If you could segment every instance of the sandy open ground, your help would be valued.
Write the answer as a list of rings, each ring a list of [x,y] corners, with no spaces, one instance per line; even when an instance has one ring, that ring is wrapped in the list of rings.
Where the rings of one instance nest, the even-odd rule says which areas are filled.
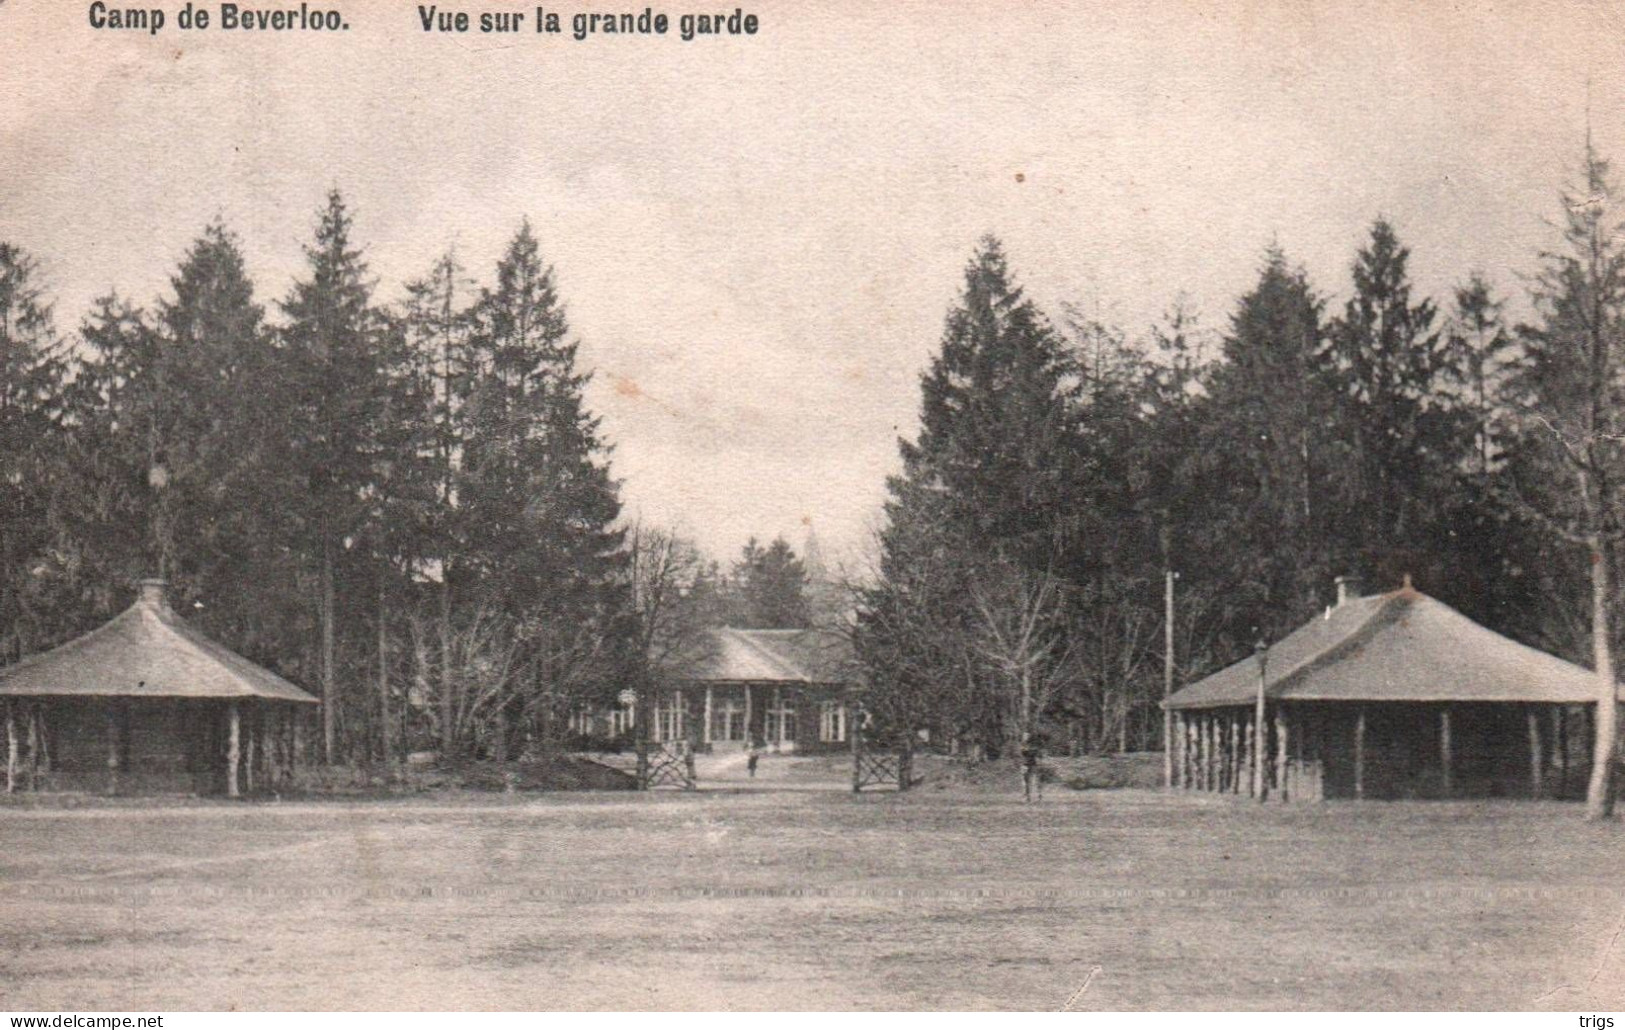
[[[1618,1009],[1625,1006],[1625,827],[1584,825],[1577,806],[1551,803],[1387,803],[1272,806],[1135,791],[1052,792],[1043,804],[926,789],[905,796],[809,790],[506,797],[365,803],[242,804],[152,801],[68,808],[0,805],[0,1010],[102,1009],[1007,1008]]]

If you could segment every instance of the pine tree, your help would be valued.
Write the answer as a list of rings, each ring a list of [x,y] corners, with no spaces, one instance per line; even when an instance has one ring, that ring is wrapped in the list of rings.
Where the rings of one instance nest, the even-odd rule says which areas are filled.
[[[1059,336],[1012,279],[1001,243],[984,237],[968,265],[961,300],[948,314],[941,346],[922,382],[921,428],[916,441],[900,441],[904,472],[889,481],[888,524],[880,539],[880,584],[863,597],[858,643],[877,679],[870,702],[888,731],[906,734],[929,719],[953,737],[968,736],[984,749],[998,749],[1014,724],[998,678],[972,652],[976,614],[969,598],[977,561],[988,560],[1048,575],[1076,543],[1078,519],[1069,495],[1080,471],[1077,429],[1078,368]]]
[[[743,627],[772,629],[805,628],[811,625],[811,613],[807,595],[807,575],[804,565],[781,535],[763,549],[753,537],[749,540],[734,568],[734,578],[739,587],[740,609],[737,624]]]
[[[1450,494],[1434,502],[1434,539],[1440,558],[1450,561],[1450,575],[1431,587],[1445,600],[1478,621],[1514,638],[1550,648],[1554,643],[1531,631],[1543,622],[1538,613],[1545,603],[1536,573],[1550,571],[1554,566],[1544,535],[1504,499],[1508,453],[1516,448],[1513,403],[1507,391],[1521,354],[1503,315],[1503,305],[1484,276],[1474,273],[1453,292],[1453,309],[1442,341],[1438,399],[1441,420],[1455,440],[1439,458],[1451,467],[1436,469],[1439,485],[1450,484]]]
[[[408,345],[412,350],[429,409],[423,411],[432,444],[428,454],[431,500],[427,507],[421,556],[437,581],[435,618],[440,656],[438,691],[438,716],[441,753],[450,755],[456,747],[456,709],[458,692],[452,659],[454,584],[459,575],[458,559],[467,552],[466,528],[459,486],[464,460],[464,407],[473,383],[471,336],[473,326],[472,285],[454,254],[449,251],[436,261],[428,275],[407,285],[408,298],[403,320]]]
[[[53,449],[59,446],[65,374],[64,356],[38,276],[38,266],[28,254],[8,243],[0,242],[0,621],[10,638],[0,656],[0,662],[29,651],[37,639],[49,635],[49,622],[42,619],[35,603],[34,569],[50,544],[50,513],[55,475]]]
[[[176,578],[182,597],[190,591],[201,597],[208,626],[250,653],[285,649],[265,644],[269,591],[290,586],[280,548],[288,542],[288,526],[281,516],[285,444],[274,348],[243,259],[240,240],[217,220],[192,244],[170,284],[174,297],[159,301],[153,317],[159,352],[151,386],[155,408],[147,477],[156,494],[153,531],[158,575]]]
[[[608,580],[622,537],[612,526],[620,511],[616,485],[610,477],[598,419],[586,411],[583,395],[589,376],[576,370],[577,344],[570,340],[567,317],[557,294],[553,270],[542,263],[537,242],[527,220],[498,264],[496,288],[483,291],[476,310],[476,329],[472,339],[474,380],[464,411],[467,506],[486,550],[482,572],[499,586],[501,594],[519,605],[550,603],[577,588],[592,590]]]
[[[1496,298],[1489,282],[1477,272],[1454,291],[1454,310],[1445,339],[1442,370],[1457,407],[1471,432],[1471,449],[1467,467],[1481,481],[1487,480],[1496,466],[1500,439],[1506,432],[1506,382],[1516,360],[1514,340],[1503,318],[1503,303]]]
[[[282,332],[286,366],[297,387],[293,399],[293,463],[302,477],[300,549],[318,579],[319,665],[323,696],[323,752],[327,762],[335,760],[340,704],[338,643],[340,610],[365,610],[359,599],[340,601],[338,582],[341,568],[373,508],[383,414],[388,395],[386,374],[391,325],[372,301],[373,287],[360,251],[351,243],[352,217],[339,191],[332,190],[321,212],[313,243],[307,246],[308,276],[296,282],[281,306],[286,322]]]
[[[159,571],[159,500],[169,481],[168,467],[159,463],[162,434],[167,431],[166,412],[176,397],[160,390],[164,346],[143,310],[113,293],[99,297],[78,330],[83,345],[69,399],[73,429],[68,457],[74,486],[66,501],[82,566],[82,588],[88,596],[91,615],[104,619],[111,615],[120,596],[114,588]]]
[[[1223,591],[1222,633],[1233,657],[1251,650],[1252,639],[1280,637],[1318,608],[1318,596],[1341,557],[1333,553],[1327,527],[1332,501],[1327,496],[1332,442],[1336,437],[1334,398],[1323,361],[1322,304],[1301,270],[1292,268],[1280,249],[1268,249],[1256,286],[1241,298],[1222,343],[1223,362],[1215,368],[1198,416],[1202,432],[1189,473],[1209,485],[1199,516],[1187,520],[1183,550],[1188,568],[1205,557],[1195,575]]]
[[[611,477],[599,419],[587,410],[583,394],[591,375],[577,369],[578,344],[572,339],[552,268],[542,262],[538,242],[526,220],[498,263],[495,287],[481,290],[469,343],[470,388],[460,414],[462,454],[459,500],[467,529],[464,563],[481,593],[515,618],[531,687],[527,697],[517,698],[505,722],[510,729],[547,709],[574,705],[580,692],[606,696],[614,691],[613,677],[593,672],[626,666],[628,654],[607,655],[604,649],[629,645],[610,631],[625,610],[623,534],[614,526],[620,512],[618,485]]]
[[[1430,561],[1427,534],[1451,484],[1456,439],[1448,412],[1440,400],[1442,357],[1438,334],[1432,330],[1436,310],[1427,299],[1412,305],[1407,267],[1409,255],[1386,220],[1378,219],[1353,266],[1354,293],[1328,335],[1328,353],[1343,426],[1349,430],[1346,452],[1348,477],[1335,514],[1341,540],[1379,580],[1392,581]]]

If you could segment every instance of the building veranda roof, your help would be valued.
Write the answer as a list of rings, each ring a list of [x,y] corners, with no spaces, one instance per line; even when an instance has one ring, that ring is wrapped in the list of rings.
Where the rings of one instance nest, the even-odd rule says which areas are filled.
[[[1597,678],[1592,671],[1506,638],[1476,623],[1443,603],[1409,586],[1389,593],[1352,599],[1316,617],[1268,649],[1265,682],[1268,699],[1302,701],[1588,703],[1597,700]],[[1164,704],[1175,710],[1247,705],[1255,701],[1259,684],[1259,659],[1250,656],[1175,693]]]
[[[214,642],[180,618],[167,604],[160,581],[143,581],[137,601],[103,626],[49,651],[33,655],[0,670],[0,697],[96,696],[141,698],[236,699],[257,698],[288,702],[319,703],[315,697],[281,677]]]
[[[858,665],[849,640],[840,632],[818,629],[745,629],[723,628],[708,631],[706,645],[676,669],[676,679],[699,683],[731,682],[834,685],[855,683]]]

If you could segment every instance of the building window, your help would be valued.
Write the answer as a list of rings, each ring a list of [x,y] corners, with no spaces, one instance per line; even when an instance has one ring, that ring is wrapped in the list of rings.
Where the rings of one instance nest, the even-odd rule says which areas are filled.
[[[767,742],[775,744],[780,742],[793,743],[796,739],[797,731],[796,709],[787,703],[775,708],[769,708],[765,714],[765,734]]]
[[[622,705],[610,710],[610,723],[611,737],[623,736],[630,733],[635,724],[635,705]]]
[[[673,693],[665,695],[657,700],[655,728],[655,740],[662,742],[670,742],[685,739],[685,708],[681,694]]]
[[[742,702],[739,698],[725,697],[716,700],[713,704],[711,734],[711,740],[724,742],[743,741],[745,734],[745,713]]]
[[[847,716],[844,704],[838,701],[823,701],[820,707],[820,741],[829,743],[846,741],[846,728]]]

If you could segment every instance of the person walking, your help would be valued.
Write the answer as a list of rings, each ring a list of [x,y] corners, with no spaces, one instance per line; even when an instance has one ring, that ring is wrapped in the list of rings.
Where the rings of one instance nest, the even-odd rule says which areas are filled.
[[[1029,803],[1042,798],[1042,783],[1040,761],[1042,754],[1041,739],[1035,733],[1022,745],[1021,756],[1023,769],[1024,801]]]

